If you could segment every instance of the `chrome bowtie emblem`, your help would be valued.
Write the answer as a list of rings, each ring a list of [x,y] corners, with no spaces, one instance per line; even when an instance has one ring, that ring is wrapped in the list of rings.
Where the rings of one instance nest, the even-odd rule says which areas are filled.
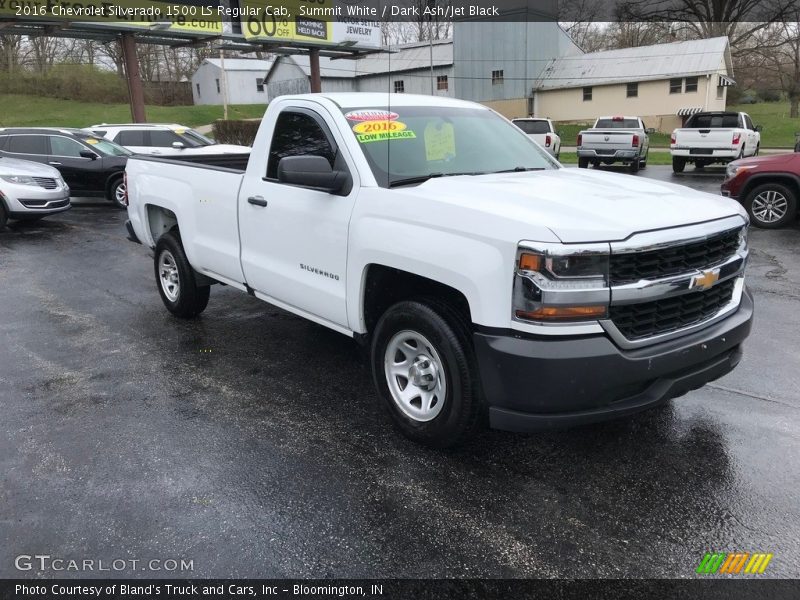
[[[707,290],[714,286],[714,285],[719,279],[720,274],[719,269],[703,271],[701,274],[693,276],[691,280],[690,279],[689,289]]]

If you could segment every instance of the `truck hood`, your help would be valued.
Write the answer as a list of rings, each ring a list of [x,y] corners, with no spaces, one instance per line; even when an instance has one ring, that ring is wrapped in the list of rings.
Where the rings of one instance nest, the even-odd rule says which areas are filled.
[[[0,157],[0,175],[11,175],[36,176],[54,178],[60,178],[61,176],[58,170],[50,166],[30,161],[4,157]]]
[[[477,211],[489,218],[504,218],[535,227],[546,227],[564,243],[595,242],[623,240],[635,233],[681,226],[745,214],[738,202],[723,197],[696,191],[684,186],[627,175],[581,169],[564,168],[555,170],[475,176],[457,176],[432,179],[416,187],[396,188],[431,202],[447,204],[472,212]]]

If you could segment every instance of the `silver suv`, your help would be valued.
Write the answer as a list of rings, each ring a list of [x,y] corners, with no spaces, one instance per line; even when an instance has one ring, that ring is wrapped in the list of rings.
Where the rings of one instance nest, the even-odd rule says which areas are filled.
[[[0,230],[4,227],[8,219],[25,220],[35,220],[46,216],[71,209],[69,188],[58,170],[52,167],[34,162],[4,157],[0,157]]]

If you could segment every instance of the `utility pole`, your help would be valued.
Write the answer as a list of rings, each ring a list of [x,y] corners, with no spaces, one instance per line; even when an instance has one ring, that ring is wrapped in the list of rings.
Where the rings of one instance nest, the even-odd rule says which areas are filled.
[[[223,108],[223,116],[224,120],[228,120],[228,94],[227,87],[228,89],[227,73],[225,69],[224,54],[224,50],[220,48],[220,65],[222,72],[221,76],[222,80],[222,84]]]
[[[321,93],[321,79],[319,57],[319,48],[311,48],[309,54],[310,80],[310,88],[312,93]]]
[[[126,76],[132,120],[135,123],[146,123],[145,103],[143,87],[138,61],[135,38],[132,33],[123,33],[121,36],[121,43]]]

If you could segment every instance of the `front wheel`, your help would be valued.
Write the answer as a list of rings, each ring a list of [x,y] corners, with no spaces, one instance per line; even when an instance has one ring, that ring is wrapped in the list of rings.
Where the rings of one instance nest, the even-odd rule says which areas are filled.
[[[417,442],[436,447],[450,447],[465,441],[476,433],[484,413],[482,390],[468,326],[457,311],[435,301],[404,301],[391,306],[377,323],[371,349],[372,372],[379,396],[395,424],[404,435]]]
[[[126,200],[126,190],[123,176],[119,177],[110,184],[107,197],[116,207],[123,209],[127,209]]]
[[[681,157],[673,157],[672,159],[673,173],[681,173],[684,171],[686,164],[686,159]]]
[[[747,195],[743,203],[750,217],[753,224],[760,228],[773,229],[787,225],[797,215],[797,198],[793,190],[784,185],[776,183],[766,183],[753,188]]]
[[[7,223],[8,217],[6,210],[1,201],[0,204],[0,230],[4,229]]]
[[[156,245],[154,265],[155,275],[158,290],[162,300],[167,309],[174,315],[181,318],[193,318],[200,314],[207,306],[210,294],[210,286],[197,286],[194,271],[187,259],[178,235],[170,232],[160,237]]]

